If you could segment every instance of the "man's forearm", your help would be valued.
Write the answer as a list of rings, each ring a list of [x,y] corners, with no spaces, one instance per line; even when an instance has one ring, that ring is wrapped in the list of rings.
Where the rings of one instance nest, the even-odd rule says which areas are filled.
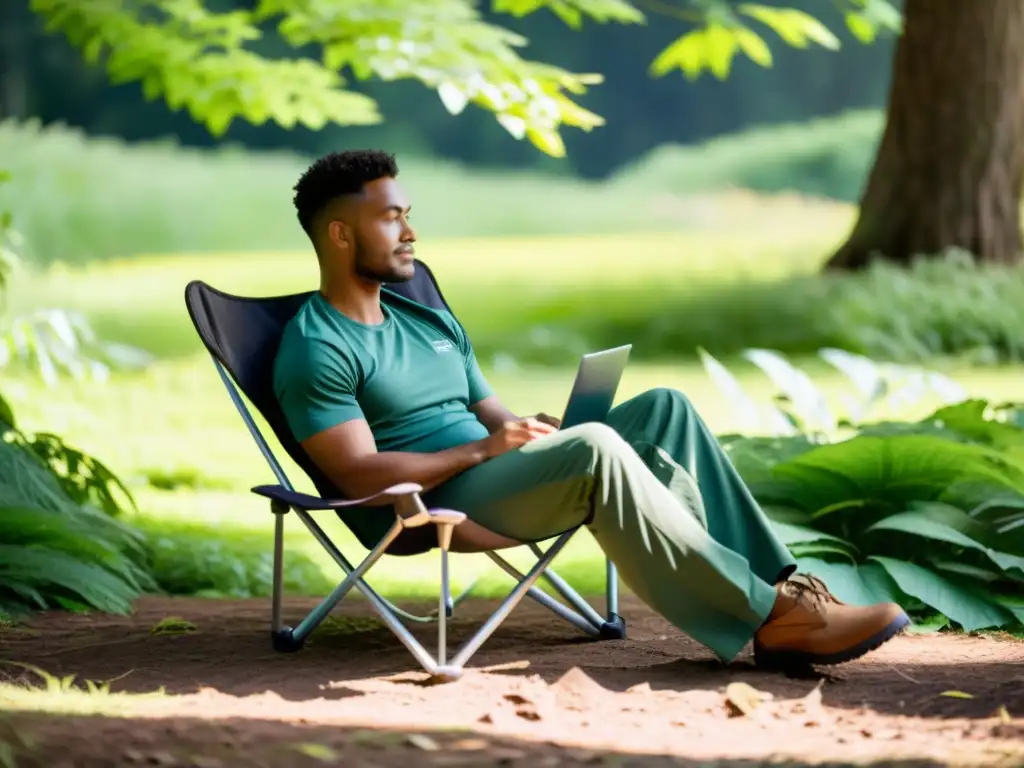
[[[488,458],[486,448],[482,440],[434,453],[392,452],[374,453],[359,460],[350,468],[344,481],[344,492],[351,498],[365,498],[385,488],[401,483],[415,483],[428,490],[436,487],[458,474],[480,464]]]
[[[471,406],[470,409],[490,434],[494,434],[502,428],[506,422],[518,421],[520,417],[508,410],[496,397],[492,396]]]

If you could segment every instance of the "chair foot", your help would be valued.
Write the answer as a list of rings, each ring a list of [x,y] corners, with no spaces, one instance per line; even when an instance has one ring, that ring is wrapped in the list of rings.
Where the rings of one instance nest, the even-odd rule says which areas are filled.
[[[447,665],[441,665],[436,668],[430,678],[430,683],[440,684],[454,682],[461,678],[464,670],[460,667],[455,667]]]
[[[271,632],[272,642],[272,646],[275,651],[283,653],[293,653],[301,650],[304,646],[304,640],[299,640],[295,638],[293,628],[284,626],[281,630]]]
[[[627,635],[626,630],[626,623],[623,617],[616,614],[611,614],[611,619],[607,621],[601,626],[599,640],[614,640],[625,639]]]

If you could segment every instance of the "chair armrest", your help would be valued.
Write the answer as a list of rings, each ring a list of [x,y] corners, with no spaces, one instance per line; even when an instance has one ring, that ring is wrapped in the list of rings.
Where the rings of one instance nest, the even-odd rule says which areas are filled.
[[[289,490],[279,485],[265,485],[257,486],[251,489],[253,493],[304,511],[333,509],[363,505],[371,501],[387,496],[401,497],[419,493],[423,490],[420,485],[413,483],[402,483],[385,489],[376,494],[360,499],[325,499],[321,497]]]
[[[289,507],[306,511],[335,509],[363,505],[371,501],[385,497],[395,497],[396,514],[406,528],[418,527],[430,523],[442,525],[457,525],[466,519],[466,515],[458,511],[440,508],[427,509],[420,498],[421,486],[415,483],[402,483],[387,488],[374,495],[359,499],[328,499],[287,489],[279,485],[263,485],[252,488],[252,492],[283,504]]]

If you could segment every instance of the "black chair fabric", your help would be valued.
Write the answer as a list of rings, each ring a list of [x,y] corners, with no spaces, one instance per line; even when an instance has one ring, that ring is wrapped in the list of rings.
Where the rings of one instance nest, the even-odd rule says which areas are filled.
[[[261,298],[235,296],[218,290],[201,281],[192,281],[185,288],[185,304],[198,334],[210,354],[225,367],[240,389],[267,422],[285,451],[308,476],[323,498],[343,498],[342,494],[318,468],[294,439],[274,395],[272,379],[273,365],[285,327],[313,292]],[[417,260],[415,277],[406,283],[385,285],[386,289],[429,307],[451,311],[432,272],[426,264]],[[390,555],[411,555],[427,551],[437,543],[433,525],[405,531],[387,550]],[[343,510],[337,512],[365,547],[372,548],[377,542],[366,537],[361,531],[359,516],[393,513],[387,508],[374,508],[366,510]]]

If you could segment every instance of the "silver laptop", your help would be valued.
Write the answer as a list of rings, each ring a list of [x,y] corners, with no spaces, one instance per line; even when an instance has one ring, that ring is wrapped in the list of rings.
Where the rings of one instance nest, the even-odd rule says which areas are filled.
[[[588,422],[603,422],[613,405],[621,378],[627,364],[632,344],[582,355],[577,373],[562,420],[562,429]]]

